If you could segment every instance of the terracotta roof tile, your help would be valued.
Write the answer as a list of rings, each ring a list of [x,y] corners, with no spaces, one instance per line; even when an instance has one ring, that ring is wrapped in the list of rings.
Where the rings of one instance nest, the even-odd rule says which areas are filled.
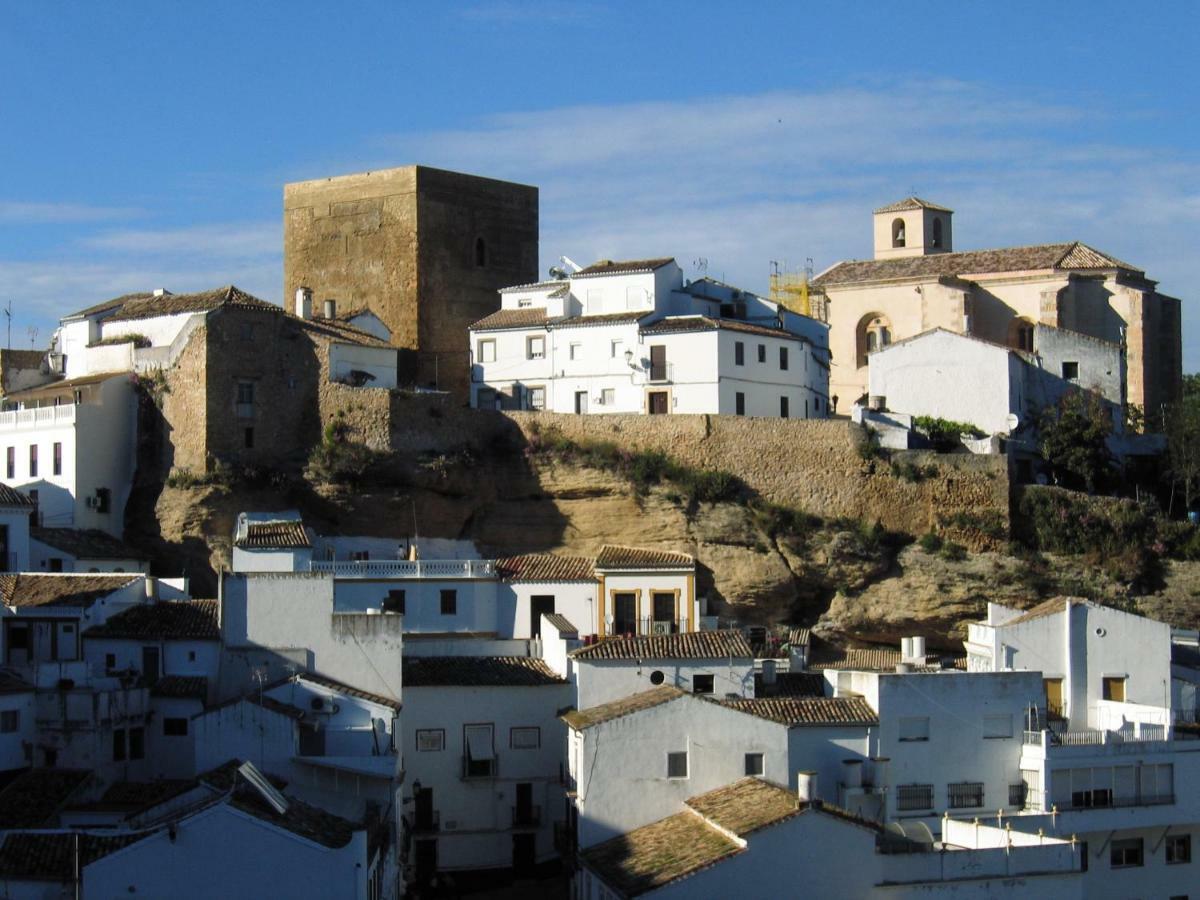
[[[561,718],[571,727],[577,730],[582,730],[638,712],[655,707],[688,695],[679,689],[672,686],[663,685],[652,689],[582,710],[574,710],[564,714]]]
[[[32,574],[21,573],[0,575],[0,602],[7,606],[21,608],[43,606],[89,607],[99,599],[108,595],[141,579],[142,575],[74,574]]]
[[[401,703],[398,699],[367,691],[317,673],[305,672],[294,676],[295,680],[305,681],[325,687],[348,696],[354,697],[397,710],[401,709]]]
[[[130,379],[130,372],[106,372],[69,379],[63,379],[42,384],[22,390],[10,392],[6,396],[6,400],[14,402],[48,398],[60,395],[69,395],[75,390],[92,386],[113,379]]]
[[[547,666],[543,660],[530,657],[436,657],[407,656],[403,659],[402,681],[404,688],[448,686],[540,686],[566,684],[565,680]]]
[[[193,699],[206,702],[208,694],[208,678],[200,676],[166,675],[161,677],[156,681],[151,689],[151,695],[160,697],[178,699]]]
[[[724,319],[706,316],[673,316],[658,320],[640,329],[642,334],[649,335],[718,330],[726,330],[780,339],[802,342],[808,340],[802,336],[785,330],[732,319]]]
[[[288,312],[289,317],[297,322],[303,329],[311,334],[316,334],[336,342],[347,343],[380,348],[393,348],[392,344],[339,317],[329,319],[321,317],[301,319]]]
[[[575,278],[617,274],[628,274],[650,272],[662,267],[675,261],[673,257],[621,261],[605,260],[600,260],[584,268],[571,276]]]
[[[753,652],[743,633],[735,630],[723,630],[629,637],[611,637],[573,651],[570,655],[578,660],[665,659],[724,659],[731,658],[749,661],[753,660]]]
[[[1019,616],[1003,623],[1001,627],[1010,625],[1023,623],[1057,614],[1065,611],[1068,605],[1079,601],[1066,598],[1060,596],[1045,601],[1029,609]]]
[[[764,826],[773,824],[801,812],[802,806],[797,795],[788,789],[761,779],[750,777],[686,800],[686,805],[713,823],[743,838]]]
[[[565,286],[569,286],[569,281],[561,279],[551,279],[543,281],[509,286],[499,289],[500,293],[527,291],[538,289],[542,290],[557,289]]]
[[[34,505],[33,501],[26,495],[5,484],[0,484],[0,506],[27,508],[32,508]]]
[[[880,214],[924,208],[929,210],[949,213],[954,211],[946,207],[935,204],[915,196],[909,197],[874,210],[874,214]]]
[[[1036,270],[1050,270],[1059,271],[1120,269],[1136,274],[1143,274],[1141,270],[1079,242],[1050,244],[870,260],[847,261],[836,264],[812,280],[814,286],[828,286],[880,280],[922,277],[969,277],[997,273]]]
[[[501,309],[477,321],[468,327],[472,330],[498,330],[514,328],[531,328],[545,325],[550,321],[546,308]]]
[[[105,321],[131,320],[186,313],[208,312],[222,307],[249,308],[282,313],[282,307],[259,299],[231,285],[206,291],[184,294],[174,294],[168,293],[157,296],[150,294],[128,295]]]
[[[608,313],[560,318],[551,321],[550,327],[555,329],[585,327],[637,321],[651,314],[647,311],[625,311],[627,312]]]
[[[91,627],[84,632],[84,638],[183,640],[219,640],[220,634],[218,601],[210,599],[165,601],[137,604],[113,616],[102,624]]]
[[[15,778],[0,793],[0,830],[8,829],[53,827],[57,824],[54,818],[74,794],[90,780],[92,772],[86,770],[42,768],[28,770]]]
[[[229,802],[235,808],[292,833],[333,849],[341,848],[350,842],[355,831],[362,827],[346,819],[305,803],[291,796],[287,797],[288,808],[283,814],[279,813],[265,801],[255,788],[239,780],[234,793]]]
[[[143,552],[98,529],[48,528],[30,528],[30,537],[64,552],[77,559],[125,559],[142,560],[147,557]]]
[[[565,616],[555,613],[545,615],[548,624],[555,628],[561,635],[578,635],[578,628],[569,621]]]
[[[796,646],[808,646],[811,641],[811,629],[806,627],[798,627],[790,629],[788,640],[789,644]]]
[[[735,710],[791,727],[814,726],[865,726],[878,724],[878,717],[864,699],[855,697],[777,697],[718,701],[723,705]]]
[[[774,684],[769,685],[764,683],[761,675],[755,675],[756,697],[825,697],[825,677],[819,672],[797,671],[799,672],[777,672]]]
[[[76,869],[76,848],[78,845],[79,863],[86,866],[116,851],[149,837],[151,833],[101,835],[80,833],[77,846],[74,832],[40,833],[14,832],[6,836],[0,847],[0,878],[8,880],[50,880],[68,883],[73,882]]]
[[[502,558],[496,561],[496,571],[503,580],[515,582],[586,581],[595,581],[594,559],[586,557],[562,556],[551,554],[526,554],[526,555]]]
[[[286,520],[282,521],[245,521],[245,533],[238,536],[235,541],[235,546],[242,548],[265,549],[279,549],[310,548],[312,544],[300,520]]]
[[[695,559],[691,555],[680,552],[627,547],[614,545],[603,545],[597,557],[595,565],[597,569],[609,570],[618,569],[695,569]]]

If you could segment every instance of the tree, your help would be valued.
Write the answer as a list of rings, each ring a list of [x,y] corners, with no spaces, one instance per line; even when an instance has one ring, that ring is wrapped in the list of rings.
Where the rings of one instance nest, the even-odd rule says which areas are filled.
[[[1182,401],[1168,406],[1164,411],[1164,431],[1167,439],[1166,460],[1166,472],[1171,484],[1171,500],[1169,509],[1173,506],[1175,491],[1182,488],[1186,509],[1191,509],[1192,501],[1200,485],[1200,376],[1187,374],[1184,378],[1184,392]]]
[[[1043,410],[1040,420],[1040,449],[1043,459],[1049,464],[1056,479],[1069,487],[1082,488],[1093,494],[1112,472],[1113,458],[1106,441],[1112,432],[1111,412],[1097,395],[1088,391],[1073,390],[1064,395],[1057,404]]]

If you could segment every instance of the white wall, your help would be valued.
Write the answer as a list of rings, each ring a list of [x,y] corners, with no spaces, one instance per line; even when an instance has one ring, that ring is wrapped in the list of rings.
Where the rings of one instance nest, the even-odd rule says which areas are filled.
[[[662,683],[691,693],[696,674],[712,674],[714,678],[713,698],[722,699],[731,694],[740,697],[754,697],[754,668],[752,660],[708,659],[659,659],[646,658],[639,660],[574,660],[578,687],[578,708],[586,709],[649,690],[656,686],[651,679],[657,671],[663,674]]]
[[[363,387],[379,389],[391,389],[397,387],[397,352],[395,348],[367,346],[334,342],[329,345],[329,377],[333,382],[348,378],[353,370],[365,372],[375,377]]]
[[[16,731],[0,733],[0,772],[5,772],[26,767],[31,763],[25,756],[24,744],[33,745],[37,731],[35,726],[34,705],[34,695],[32,691],[0,694],[0,711],[17,713],[18,719]]]
[[[251,548],[239,547],[235,543],[232,554],[232,572],[307,572],[313,557],[313,548]]]
[[[596,597],[598,586],[595,581],[579,582],[501,582],[497,590],[498,620],[504,633],[518,639],[531,638],[530,597],[535,596],[551,596],[555,599],[553,612],[564,616],[578,629],[580,636],[597,633],[596,618]],[[548,635],[544,624],[541,630],[543,639]]]
[[[0,527],[7,529],[7,558],[0,561],[4,571],[14,572],[36,570],[33,562],[36,557],[31,558],[31,541],[29,535],[30,509],[22,507],[0,507]],[[4,460],[0,459],[0,467]]]

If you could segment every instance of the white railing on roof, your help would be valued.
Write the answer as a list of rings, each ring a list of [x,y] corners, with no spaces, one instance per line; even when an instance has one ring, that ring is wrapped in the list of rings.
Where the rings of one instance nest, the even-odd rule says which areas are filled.
[[[74,422],[76,418],[76,409],[74,404],[63,404],[63,405],[34,408],[0,412],[0,429],[11,429],[16,430],[33,429],[48,425],[69,424]]]
[[[312,561],[310,571],[330,573],[339,578],[360,578],[373,577],[425,579],[454,578],[490,578],[494,576],[494,563],[490,560],[367,560],[363,561]]]

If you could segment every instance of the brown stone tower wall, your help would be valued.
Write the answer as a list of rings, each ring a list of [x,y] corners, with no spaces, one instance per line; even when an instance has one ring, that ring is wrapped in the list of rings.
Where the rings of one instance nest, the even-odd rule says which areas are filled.
[[[393,169],[290,184],[284,188],[284,293],[290,309],[296,289],[302,285],[312,288],[315,311],[327,297],[337,300],[339,310],[368,307],[392,330],[392,343],[409,352],[401,354],[401,382],[449,389],[465,401],[469,375],[467,329],[470,323],[499,308],[498,288],[537,279],[538,191],[533,187],[416,166]],[[483,264],[477,266],[477,244],[482,240]]]

